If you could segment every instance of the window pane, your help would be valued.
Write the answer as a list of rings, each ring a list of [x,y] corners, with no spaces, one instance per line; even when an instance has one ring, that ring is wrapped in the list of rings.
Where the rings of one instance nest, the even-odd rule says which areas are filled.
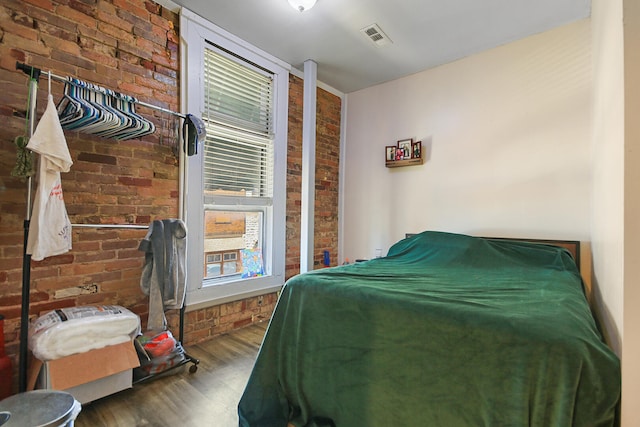
[[[216,277],[221,275],[221,264],[217,263],[215,264],[207,264],[206,271],[206,277]]]
[[[264,216],[262,211],[232,211],[208,209],[205,214],[204,253],[206,279],[212,279],[236,275],[240,277],[255,277],[264,274],[263,251],[262,247],[264,226],[263,222]],[[222,267],[218,262],[217,267],[208,267],[213,264],[206,264],[206,260],[211,258],[212,254],[218,254],[218,260],[223,259]]]
[[[220,254],[207,254],[206,259],[207,259],[207,263],[219,263],[221,260]]]
[[[230,261],[232,262],[225,262],[223,266],[224,272],[225,275],[234,274],[237,272],[237,266],[235,261]]]

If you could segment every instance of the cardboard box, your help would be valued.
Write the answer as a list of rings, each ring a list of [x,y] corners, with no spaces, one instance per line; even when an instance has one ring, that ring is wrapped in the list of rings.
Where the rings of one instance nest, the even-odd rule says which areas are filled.
[[[63,390],[74,396],[81,404],[85,404],[109,395],[132,387],[132,380],[133,374],[132,369],[127,369],[127,370],[99,379]]]
[[[35,388],[60,390],[69,392],[81,403],[86,403],[131,387],[133,378],[132,369],[139,366],[139,360],[132,341],[114,345],[45,362],[33,358],[31,369],[31,382]]]

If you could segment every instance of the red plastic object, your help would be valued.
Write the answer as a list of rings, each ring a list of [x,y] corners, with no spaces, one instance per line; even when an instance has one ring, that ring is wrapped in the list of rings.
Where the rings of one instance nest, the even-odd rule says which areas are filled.
[[[150,341],[145,344],[144,345],[145,350],[154,358],[170,354],[174,349],[176,345],[176,342],[170,332],[166,331],[157,335]]]
[[[5,352],[4,329],[4,316],[0,314],[0,400],[1,400],[11,395],[12,375],[12,370],[11,361]]]

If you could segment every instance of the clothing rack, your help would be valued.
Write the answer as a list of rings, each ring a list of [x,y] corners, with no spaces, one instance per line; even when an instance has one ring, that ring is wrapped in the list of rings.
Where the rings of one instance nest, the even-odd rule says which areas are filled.
[[[21,319],[19,341],[19,393],[27,391],[28,351],[28,332],[30,297],[30,277],[31,255],[26,253],[32,208],[32,191],[33,183],[32,176],[27,176],[27,194],[26,211],[24,223],[24,243],[22,273],[22,280]],[[27,112],[29,136],[33,136],[35,124],[36,102],[39,79],[42,76],[48,77],[50,85],[51,80],[56,80],[69,84],[76,85],[76,83],[64,77],[49,72],[44,72],[40,69],[16,61],[16,69],[22,71],[29,76],[29,111]],[[148,226],[133,224],[71,224],[72,227],[110,228],[147,229]],[[185,360],[178,364],[158,374],[152,374],[138,379],[134,382],[141,382],[190,362],[194,364],[188,369],[192,373],[196,371],[199,360],[190,356],[185,352]],[[133,103],[185,119],[187,115],[141,101],[130,96]],[[179,311],[179,342],[182,343],[184,332],[184,318],[185,308],[184,303]],[[97,91],[91,87],[82,87],[85,89]]]
[[[118,228],[141,229],[148,229],[148,226],[143,225],[129,224],[71,224],[72,228]]]
[[[83,228],[128,229],[148,229],[149,227],[145,225],[131,224],[71,224],[72,228]],[[185,358],[182,362],[163,371],[160,374],[173,370],[188,363],[192,363],[189,369],[189,372],[193,373],[197,371],[197,366],[199,363],[199,359],[193,357],[185,352],[184,354]],[[184,322],[185,306],[183,304],[179,311],[179,337],[178,341],[182,343],[184,339]],[[144,376],[135,378],[133,383],[136,384],[153,378],[159,374],[150,374]]]
[[[26,74],[31,75],[36,69],[38,75],[43,76],[58,81],[77,86],[81,86],[78,82],[70,81],[68,78],[57,75],[49,71],[45,72],[41,70],[23,63],[17,62],[16,65],[16,69],[21,70]],[[141,106],[160,111],[165,113],[174,115],[184,119],[187,115],[158,106],[141,101],[134,97],[133,102]],[[100,91],[90,87],[81,87],[96,92]]]

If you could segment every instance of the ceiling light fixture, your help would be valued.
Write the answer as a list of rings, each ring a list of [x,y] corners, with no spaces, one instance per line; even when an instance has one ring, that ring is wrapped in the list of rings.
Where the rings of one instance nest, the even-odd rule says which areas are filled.
[[[301,12],[303,12],[310,9],[315,5],[316,1],[317,0],[288,0],[289,4],[295,9]]]

